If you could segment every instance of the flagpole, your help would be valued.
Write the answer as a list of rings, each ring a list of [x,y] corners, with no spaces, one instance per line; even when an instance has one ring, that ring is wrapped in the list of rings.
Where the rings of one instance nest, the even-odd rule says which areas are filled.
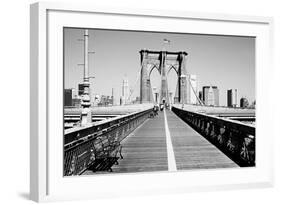
[[[165,46],[166,44],[170,44],[170,40],[169,40],[165,38],[163,40],[163,45],[162,50],[165,51],[166,51],[166,47]]]

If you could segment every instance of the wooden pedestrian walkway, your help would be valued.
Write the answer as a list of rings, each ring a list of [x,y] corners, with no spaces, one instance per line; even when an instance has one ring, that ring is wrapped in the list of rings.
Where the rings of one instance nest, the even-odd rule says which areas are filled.
[[[171,110],[167,110],[159,113],[159,115],[154,118],[149,119],[121,142],[123,148],[122,150],[122,154],[124,158],[119,160],[119,164],[112,167],[113,173],[143,172],[158,171],[198,169],[217,168],[222,168],[239,167],[235,163],[213,145],[178,117]],[[89,171],[86,171],[85,174],[94,174]],[[172,163],[173,168],[169,167]],[[165,117],[167,121],[165,126]]]
[[[166,111],[167,119],[171,137],[177,166],[177,170],[197,169],[218,168],[224,168],[237,167],[239,166],[235,163],[208,141],[182,120],[171,111]]]
[[[148,120],[120,143],[123,145],[122,154],[125,159],[119,160],[119,165],[112,166],[113,172],[135,172],[164,171],[168,171],[167,155],[166,142],[166,138],[164,126],[164,115],[162,112],[154,118]]]

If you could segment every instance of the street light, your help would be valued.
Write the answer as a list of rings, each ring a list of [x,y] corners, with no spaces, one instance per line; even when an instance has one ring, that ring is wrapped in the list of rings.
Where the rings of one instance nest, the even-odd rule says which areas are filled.
[[[83,79],[83,92],[81,105],[82,105],[81,121],[81,125],[83,126],[88,124],[92,122],[91,109],[90,110],[91,105],[91,101],[90,84],[90,78],[95,78],[89,76],[89,65],[88,67],[89,62],[88,60],[89,54],[92,54],[96,52],[89,52],[88,47],[89,37],[89,33],[88,29],[85,29],[84,32],[84,38],[82,39],[78,39],[78,41],[80,41],[84,42],[84,62],[83,64],[79,64],[77,65],[82,65],[84,66]]]
[[[81,125],[83,126],[88,124],[92,122],[91,110],[90,109],[91,104],[90,93],[89,94],[90,88],[89,76],[88,57],[89,53],[88,49],[88,45],[89,37],[88,29],[85,29],[84,32],[84,63],[83,82],[83,92],[81,105],[82,105],[81,121]]]

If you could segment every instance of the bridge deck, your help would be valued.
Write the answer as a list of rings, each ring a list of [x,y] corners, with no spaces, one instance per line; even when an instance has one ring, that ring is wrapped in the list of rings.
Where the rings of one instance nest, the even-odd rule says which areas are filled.
[[[113,172],[128,172],[151,171],[164,171],[168,170],[167,155],[166,142],[164,124],[164,116],[165,115],[161,114],[156,117],[148,120],[140,127],[134,132],[122,141],[122,147],[123,145],[122,153],[125,159],[119,160],[119,165],[115,165],[113,168]]]
[[[177,170],[216,168],[237,167],[238,165],[236,164],[213,145],[179,118],[172,111],[166,110],[167,123],[170,135],[165,132],[165,113],[160,111],[158,116],[147,121],[121,142],[123,147],[122,152],[124,159],[119,160],[119,164],[112,167],[113,172],[137,172],[160,171],[175,170],[170,168],[167,155],[173,153],[172,160],[175,161]],[[167,149],[167,140],[171,140],[172,144],[172,151]],[[91,171],[86,171],[85,174],[91,174]]]
[[[171,136],[177,167],[178,170],[194,169],[219,168],[234,167],[239,166],[235,163],[213,145],[183,121],[178,117],[171,111],[166,111],[168,124]]]

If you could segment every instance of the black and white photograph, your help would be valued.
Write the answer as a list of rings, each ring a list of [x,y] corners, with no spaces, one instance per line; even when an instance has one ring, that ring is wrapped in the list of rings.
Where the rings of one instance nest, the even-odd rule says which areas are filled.
[[[189,204],[194,205],[281,204],[281,150],[280,107],[281,69],[281,15],[279,2],[271,0],[252,1],[238,0],[187,1],[183,0],[164,1],[160,0],[120,0],[44,1],[13,0],[2,2],[0,15],[2,20],[1,45],[1,83],[2,130],[0,199],[3,205],[43,203],[93,205],[159,205]]]
[[[210,35],[197,33],[169,33],[159,32],[63,27],[63,70],[64,74],[63,85],[63,116],[64,130],[63,139],[63,176],[157,172],[171,172],[208,169],[239,169],[256,166],[255,128],[256,124],[256,103],[255,60],[256,38],[252,36]]]

